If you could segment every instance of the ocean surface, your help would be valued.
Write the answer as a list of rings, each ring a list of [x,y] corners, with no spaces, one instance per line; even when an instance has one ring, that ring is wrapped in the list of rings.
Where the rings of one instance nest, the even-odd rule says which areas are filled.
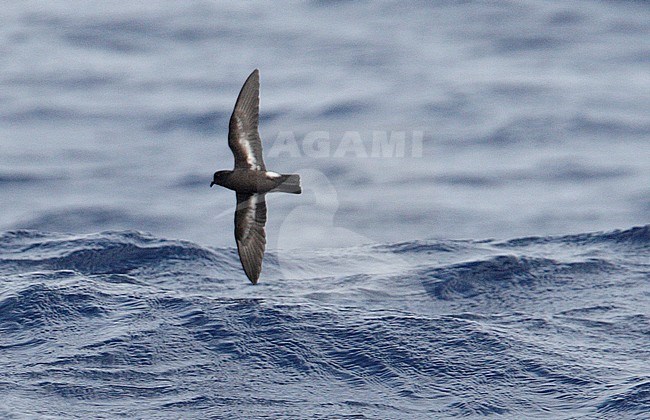
[[[4,2],[0,10],[0,418],[432,418],[497,416],[507,418],[650,418],[650,3],[643,1],[312,1],[308,2],[34,1]],[[260,129],[269,170],[301,174],[304,194],[268,196],[267,252],[259,285],[250,286],[239,263],[233,235],[234,193],[209,186],[214,171],[233,167],[227,143],[228,120],[241,85],[255,67],[261,75]]]
[[[507,241],[423,240],[342,248],[268,253],[263,280],[257,287],[246,283],[234,248],[211,248],[179,240],[167,240],[134,231],[109,232],[81,235],[12,231],[0,236],[2,291],[0,295],[0,413],[1,417],[254,418],[430,418],[454,416],[504,415],[513,418],[647,418],[650,413],[650,314],[648,310],[650,271],[650,225],[605,233],[521,238]]]

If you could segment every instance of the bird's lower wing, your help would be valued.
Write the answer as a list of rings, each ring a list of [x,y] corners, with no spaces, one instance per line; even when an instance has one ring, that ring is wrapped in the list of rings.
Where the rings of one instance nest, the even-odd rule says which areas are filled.
[[[267,212],[265,200],[265,194],[247,194],[237,193],[237,205],[235,213],[235,237],[242,266],[247,276],[252,283],[256,284],[260,275],[266,242],[265,233],[265,225],[267,216]]]

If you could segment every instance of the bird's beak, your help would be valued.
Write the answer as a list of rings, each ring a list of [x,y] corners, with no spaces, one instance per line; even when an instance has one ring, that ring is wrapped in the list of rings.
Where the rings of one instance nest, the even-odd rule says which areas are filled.
[[[214,182],[213,180],[210,184],[210,188],[211,187],[216,184]]]

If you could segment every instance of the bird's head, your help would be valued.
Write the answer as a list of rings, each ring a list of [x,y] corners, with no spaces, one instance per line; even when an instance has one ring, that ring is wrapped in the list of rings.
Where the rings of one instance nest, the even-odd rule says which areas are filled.
[[[211,187],[216,184],[218,185],[222,185],[223,187],[225,179],[227,178],[231,171],[218,171],[214,173],[213,180],[210,185],[210,187]]]

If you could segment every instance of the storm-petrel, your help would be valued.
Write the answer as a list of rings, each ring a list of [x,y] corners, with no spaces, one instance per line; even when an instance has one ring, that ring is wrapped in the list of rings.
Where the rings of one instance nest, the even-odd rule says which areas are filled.
[[[229,123],[228,144],[234,156],[234,170],[216,171],[210,186],[216,184],[235,191],[237,202],[235,213],[235,237],[239,255],[244,270],[251,283],[256,284],[260,275],[266,240],[265,234],[266,210],[265,193],[272,192],[301,193],[300,178],[298,174],[283,174],[267,171],[263,159],[262,145],[258,130],[259,110],[259,72],[256,68],[246,80],[239,94]]]

